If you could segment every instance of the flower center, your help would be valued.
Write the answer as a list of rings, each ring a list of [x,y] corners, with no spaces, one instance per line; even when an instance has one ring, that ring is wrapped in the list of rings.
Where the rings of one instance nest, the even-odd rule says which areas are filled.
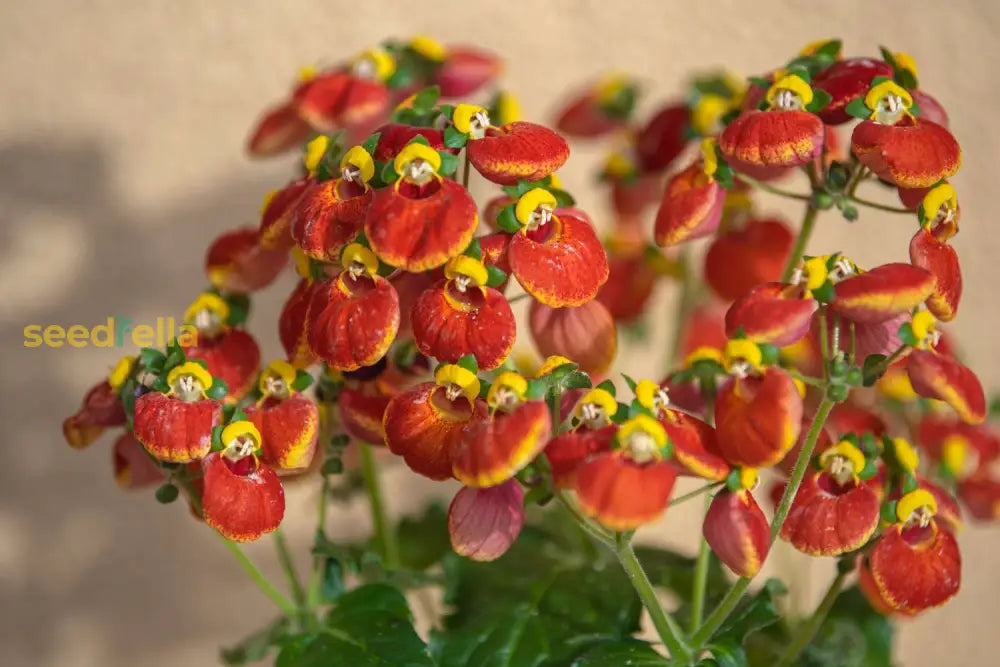
[[[872,110],[871,119],[880,124],[894,125],[904,116],[909,115],[909,110],[913,103],[911,94],[904,88],[893,81],[887,80],[873,86],[865,96],[865,105]]]
[[[643,413],[623,423],[617,437],[624,453],[636,463],[645,463],[662,460],[664,447],[668,444],[668,438],[662,425],[655,419]]]
[[[221,296],[207,292],[198,296],[185,312],[185,322],[194,326],[199,332],[209,338],[213,338],[224,331],[230,312],[229,304]]]
[[[557,205],[556,197],[550,192],[542,188],[534,188],[521,196],[515,206],[515,217],[525,231],[533,231],[546,224],[552,219],[553,212]]]
[[[167,377],[167,383],[170,389],[169,393],[184,402],[193,402],[203,398],[205,390],[212,386],[213,382],[212,376],[198,363],[191,361],[187,361],[171,369]]]
[[[452,115],[452,121],[456,130],[467,135],[472,139],[481,139],[485,137],[488,129],[491,125],[489,116],[486,110],[482,107],[466,104],[457,104]]]
[[[224,446],[221,455],[232,462],[236,462],[254,454],[260,448],[261,438],[259,431],[252,422],[243,420],[234,422],[226,426],[223,430],[221,437]]]
[[[937,512],[937,504],[933,495],[925,489],[921,488],[906,494],[899,499],[896,510],[898,520],[903,523],[903,529],[911,528],[917,526],[924,528],[928,526]]]
[[[723,364],[727,371],[732,375],[738,378],[745,378],[754,373],[762,371],[763,356],[759,346],[747,339],[732,339],[727,342],[723,355]]]
[[[799,76],[793,74],[781,77],[769,88],[766,94],[766,100],[771,109],[783,111],[798,110],[804,109],[813,99],[813,91],[807,82]]]
[[[183,401],[188,402],[195,401],[201,398],[202,393],[205,389],[199,381],[192,375],[180,375],[171,386],[172,392]]]
[[[840,442],[835,446],[825,451],[820,457],[820,463],[824,470],[828,474],[841,486],[857,480],[857,476],[864,468],[866,464],[864,454],[851,442],[845,440]]]

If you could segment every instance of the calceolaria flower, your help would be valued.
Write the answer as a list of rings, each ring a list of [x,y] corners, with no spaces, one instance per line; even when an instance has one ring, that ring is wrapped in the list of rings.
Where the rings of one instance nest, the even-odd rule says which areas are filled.
[[[183,347],[187,359],[204,361],[206,369],[212,376],[225,382],[228,388],[226,402],[236,402],[250,391],[260,365],[260,349],[255,339],[242,328],[232,327],[228,324],[230,317],[230,307],[226,300],[216,294],[206,292],[196,298],[185,312],[184,321],[195,328],[198,334],[196,344]]]
[[[715,554],[736,576],[751,577],[756,575],[767,556],[771,540],[769,522],[751,494],[757,482],[757,471],[752,468],[743,468],[738,475],[739,487],[734,491],[725,488],[714,497],[705,516],[703,527],[703,535]]]
[[[256,404],[245,408],[247,419],[256,427],[262,438],[260,460],[278,471],[297,471],[308,467],[315,453],[319,426],[319,412],[315,403],[297,392],[294,388],[297,377],[297,369],[287,361],[272,361],[260,374],[258,387],[261,397]]]
[[[134,423],[134,435],[147,451],[158,460],[175,463],[184,463],[204,458],[210,452],[213,428],[222,423],[222,406],[218,401],[207,398],[206,391],[212,387],[214,380],[205,368],[197,362],[189,361],[172,368],[166,379],[168,388],[167,392],[151,391],[140,396],[135,402]]]

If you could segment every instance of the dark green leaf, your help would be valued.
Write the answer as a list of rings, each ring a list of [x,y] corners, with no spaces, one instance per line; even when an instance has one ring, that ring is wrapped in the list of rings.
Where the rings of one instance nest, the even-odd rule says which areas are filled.
[[[710,661],[704,661],[700,664],[708,665],[713,664],[719,667],[747,667],[748,664],[747,657],[741,645],[733,642],[724,642],[722,643],[713,644],[708,647],[713,659]]]
[[[430,146],[429,140],[422,134],[415,134],[407,143],[407,145],[414,144],[420,144],[426,146]]]
[[[407,87],[414,81],[414,73],[409,67],[397,67],[396,71],[393,74],[386,82],[387,87],[394,90]]]
[[[459,163],[459,157],[447,151],[438,151],[441,161],[441,165],[438,171],[441,175],[449,176],[457,170]]]
[[[828,303],[833,301],[835,297],[835,290],[832,282],[828,280],[827,282],[818,289],[813,291],[813,295],[816,300],[822,303]]]
[[[344,468],[342,460],[339,456],[330,456],[322,463],[321,472],[324,475],[337,475],[342,473]]]
[[[323,577],[320,590],[320,598],[324,601],[332,601],[339,597],[343,592],[345,587],[344,578],[344,569],[339,559],[332,557],[325,557],[323,560]]]
[[[473,258],[479,261],[482,261],[482,252],[479,240],[478,238],[473,238],[462,254]]]
[[[430,110],[436,103],[440,95],[440,90],[438,86],[434,85],[429,87],[424,88],[417,93],[413,98],[412,107],[415,111],[422,112]]]
[[[502,230],[509,233],[516,233],[522,228],[515,216],[515,204],[510,204],[502,209],[497,218],[496,222],[498,227]]]
[[[444,619],[443,629],[433,631],[431,649],[440,667],[559,667],[569,664],[589,647],[610,640],[623,640],[638,630],[641,604],[620,567],[613,563],[573,557],[563,544],[557,544],[552,534],[535,527],[526,527],[513,547],[493,563],[475,563],[451,553],[444,561],[448,584],[445,591],[445,601],[453,611]]]
[[[914,100],[908,110],[913,116],[919,117],[921,114],[921,109],[918,104]]]
[[[211,437],[211,451],[221,451],[225,448],[221,438],[221,434],[225,427],[221,424],[213,427]]]
[[[560,365],[551,370],[545,377],[549,382],[554,383],[560,382],[572,372],[578,369],[579,365],[572,362],[568,362]]]
[[[842,40],[838,39],[831,39],[815,50],[814,54],[824,56],[831,58],[836,58],[840,53],[842,46]]]
[[[487,282],[487,286],[497,288],[507,279],[507,274],[501,269],[494,265],[488,264],[486,266],[488,277]]]
[[[233,327],[241,325],[247,321],[250,312],[251,302],[249,296],[245,294],[227,294],[225,299],[229,306],[229,314],[226,323]]]
[[[824,90],[815,89],[813,99],[806,107],[807,110],[815,113],[821,111],[829,104],[832,99],[832,96]]]
[[[555,197],[557,207],[560,208],[569,207],[575,205],[575,200],[569,192],[558,188],[547,188],[551,194]]]
[[[886,355],[878,354],[872,354],[865,358],[863,365],[863,385],[867,387],[873,386],[886,371]]]
[[[780,617],[774,603],[776,597],[787,592],[785,585],[779,579],[768,579],[760,590],[752,596],[743,600],[713,636],[723,642],[733,642],[741,645],[746,636],[778,621]]]
[[[183,349],[178,345],[171,345],[165,361],[163,365],[163,370],[164,374],[168,373],[173,368],[185,362],[186,358]]]
[[[895,81],[901,86],[909,90],[915,90],[918,86],[918,81],[911,70],[899,68],[895,72]]]
[[[242,665],[257,662],[266,657],[270,649],[276,646],[287,636],[289,628],[289,622],[287,618],[281,617],[262,629],[248,636],[235,645],[221,650],[220,658],[223,663],[229,665]]]
[[[468,136],[459,131],[452,125],[448,125],[445,129],[443,135],[443,141],[445,146],[449,148],[461,148],[465,146],[468,140]]]
[[[205,391],[205,395],[209,398],[215,400],[222,400],[228,393],[228,385],[221,378],[213,378],[213,384]]]
[[[612,397],[616,396],[616,389],[614,383],[610,379],[606,379],[597,385],[596,389],[601,389],[610,393]]]
[[[159,350],[151,348],[143,348],[140,352],[138,358],[140,365],[144,368],[157,372],[162,371],[167,356]]]
[[[666,658],[658,653],[649,643],[635,639],[625,639],[618,641],[609,641],[598,644],[590,648],[580,655],[571,663],[571,667],[665,667],[670,664]]]
[[[747,77],[750,84],[764,89],[768,89],[771,85],[771,81],[767,79],[762,77]]]
[[[883,60],[887,63],[894,69],[898,68],[898,65],[896,61],[894,56],[890,50],[883,46],[879,46],[879,50]]]
[[[840,200],[837,204],[843,218],[849,222],[853,222],[857,220],[859,216],[858,208],[846,200]]]
[[[295,391],[300,392],[304,391],[310,387],[314,380],[311,374],[303,370],[297,369],[295,378],[289,387]]]
[[[448,531],[446,510],[437,502],[428,506],[421,515],[401,519],[398,525],[397,532],[402,565],[412,570],[422,571],[439,562],[444,555],[450,552],[450,540]]]
[[[478,374],[478,365],[475,356],[472,354],[467,354],[457,360],[456,365],[465,369],[474,374]]]
[[[563,388],[567,390],[573,389],[590,388],[592,387],[592,381],[588,374],[579,370],[574,370],[565,376],[560,384]]]
[[[622,424],[630,418],[629,410],[629,406],[619,401],[617,410],[611,417],[612,422],[618,424]]]
[[[376,148],[380,139],[381,134],[380,132],[376,132],[371,135],[361,144],[362,148],[372,156],[375,152]]]
[[[872,115],[872,110],[867,107],[862,97],[859,97],[852,100],[844,109],[847,114],[860,119],[867,119]]]

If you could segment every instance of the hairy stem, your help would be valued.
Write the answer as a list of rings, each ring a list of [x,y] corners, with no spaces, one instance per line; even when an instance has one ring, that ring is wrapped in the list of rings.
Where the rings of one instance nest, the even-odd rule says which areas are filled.
[[[379,549],[384,563],[387,569],[396,569],[399,564],[399,553],[395,532],[389,522],[384,504],[382,491],[372,447],[366,443],[358,443],[361,456],[364,484],[369,501],[376,543]]]
[[[671,615],[666,613],[656,596],[653,587],[635,554],[628,536],[620,534],[615,537],[614,551],[650,616],[658,634],[668,649],[672,658],[677,661],[687,663],[691,658],[692,652],[683,640],[681,629]]]
[[[696,489],[671,500],[670,503],[670,507],[673,507],[686,501],[692,499],[713,489],[721,485],[721,482],[711,482]]]
[[[818,211],[813,205],[810,198],[807,198],[808,204],[801,223],[794,245],[781,277],[781,282],[788,282],[790,279],[796,267],[802,258],[814,227]]]
[[[777,667],[784,667],[792,665],[813,638],[842,590],[844,582],[848,576],[846,572],[839,572],[837,576],[833,579],[827,592],[822,600],[808,620],[798,628],[795,635],[777,664]]]
[[[325,556],[316,555],[313,559],[313,565],[308,586],[307,603],[310,608],[314,608],[319,604],[325,568]],[[316,534],[325,536],[325,529],[329,489],[329,480],[327,475],[322,475],[322,480],[319,500],[317,506],[317,519]]]
[[[696,302],[696,290],[690,267],[690,252],[687,246],[683,246],[679,259],[680,273],[679,279],[681,290],[676,309],[673,315],[673,333],[670,351],[667,358],[665,372],[669,373],[673,369],[673,365],[679,361],[678,357],[681,351],[683,336],[688,317]]]
[[[733,174],[736,178],[756,188],[766,192],[787,198],[810,202],[812,197],[807,194],[802,194],[790,192],[770,185],[742,174]]]
[[[887,205],[856,197],[857,196],[851,196],[850,201],[857,204],[878,210],[900,214],[913,215],[915,212],[905,208]]]
[[[305,592],[302,586],[295,567],[293,559],[286,540],[280,527],[274,531],[272,535],[278,559],[287,579],[292,598],[298,608],[303,609],[307,605]]]
[[[700,538],[699,550],[696,563],[693,584],[691,615],[689,628],[692,632],[700,625],[703,619],[704,604],[706,592],[710,551],[707,541],[703,534]],[[704,505],[704,514],[708,511],[711,501],[711,496],[706,495]]]
[[[275,588],[267,578],[249,559],[238,544],[222,537],[223,542],[252,580],[265,595],[289,618],[298,618],[298,609],[286,597]]]

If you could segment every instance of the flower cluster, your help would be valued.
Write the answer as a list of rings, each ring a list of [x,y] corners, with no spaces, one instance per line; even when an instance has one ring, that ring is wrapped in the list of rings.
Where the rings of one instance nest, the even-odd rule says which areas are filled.
[[[263,116],[249,141],[254,156],[303,146],[302,173],[264,198],[259,225],[226,231],[209,248],[205,264],[210,288],[192,303],[183,319],[198,330],[197,345],[150,349],[123,360],[63,425],[69,444],[82,448],[108,427],[125,427],[114,448],[116,478],[126,486],[160,485],[156,496],[167,503],[184,491],[195,514],[231,541],[252,540],[276,529],[284,516],[283,478],[313,474],[340,474],[345,444],[382,445],[419,476],[462,483],[447,514],[453,550],[474,560],[495,560],[512,547],[525,523],[525,507],[557,500],[588,534],[612,547],[628,569],[631,532],[659,518],[670,505],[707,492],[703,541],[739,579],[716,613],[686,640],[657,625],[672,654],[696,654],[732,609],[779,537],[807,555],[838,558],[841,578],[853,572],[872,606],[886,613],[915,614],[944,603],[960,590],[961,561],[956,537],[964,511],[983,521],[1000,516],[999,437],[988,424],[985,391],[939,328],[956,317],[963,289],[958,257],[948,241],[958,232],[960,206],[952,183],[962,157],[942,106],[919,86],[912,57],[883,50],[880,58],[844,58],[839,40],[815,42],[779,69],[745,81],[728,74],[696,78],[686,99],[666,105],[642,122],[633,119],[638,87],[622,75],[603,79],[565,104],[554,126],[572,139],[614,138],[602,175],[614,215],[603,242],[555,173],[570,157],[567,140],[545,125],[519,120],[510,94],[498,91],[482,104],[463,102],[492,84],[501,67],[493,56],[420,38],[370,49],[340,67],[304,72],[289,99]],[[852,222],[861,207],[894,211],[916,223],[907,261],[861,268],[844,253],[806,255],[807,240],[821,211],[835,211]],[[671,280],[682,289],[668,371],[647,380],[608,376],[618,346],[617,327],[638,331],[658,282]],[[284,358],[263,366],[256,340],[244,329],[251,293],[266,287],[291,264],[299,277],[277,320]],[[753,208],[755,189],[800,200],[806,210],[799,230]],[[528,299],[526,321],[541,362],[514,353],[520,328],[511,303]],[[859,197],[865,184],[898,192],[900,208]],[[701,478],[705,485],[682,498],[673,493],[677,476]],[[708,239],[702,270],[696,271],[690,241]],[[475,170],[490,196],[478,204],[468,189]],[[775,508],[754,498],[763,482]],[[797,178],[809,186],[802,194],[783,187]],[[318,378],[315,399],[302,394]]]

